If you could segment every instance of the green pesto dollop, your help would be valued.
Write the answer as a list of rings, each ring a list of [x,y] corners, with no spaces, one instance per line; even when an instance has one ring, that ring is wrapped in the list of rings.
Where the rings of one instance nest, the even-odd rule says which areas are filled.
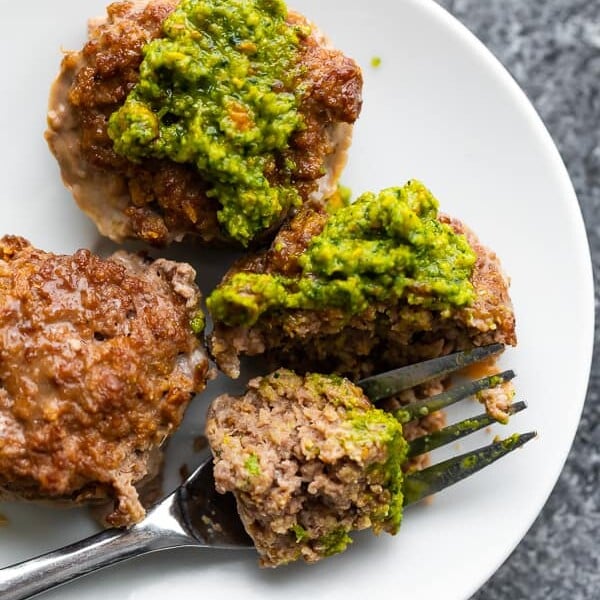
[[[135,162],[145,157],[166,158],[176,162],[194,164],[209,186],[208,195],[217,199],[221,205],[218,218],[227,234],[245,245],[258,233],[276,223],[285,210],[301,201],[290,181],[291,164],[281,158],[281,152],[288,147],[290,136],[303,125],[296,94],[290,91],[297,71],[296,62],[300,37],[307,35],[306,29],[286,23],[287,9],[283,0],[183,0],[163,24],[163,36],[144,46],[139,80],[120,109],[111,115],[108,130],[116,152]],[[278,184],[271,183],[268,177],[276,168]]]
[[[336,191],[331,197],[326,200],[326,207],[329,213],[333,213],[340,208],[347,207],[351,203],[352,197],[352,190],[348,187],[338,183]]]
[[[476,255],[463,235],[456,234],[450,226],[438,220],[438,202],[422,183],[412,180],[403,187],[389,188],[377,194],[365,193],[348,206],[339,209],[331,214],[322,232],[313,238],[299,260],[301,275],[293,278],[273,274],[237,273],[218,287],[206,301],[214,319],[232,326],[238,325],[251,326],[266,312],[299,309],[315,310],[331,308],[342,309],[348,317],[361,312],[374,302],[394,303],[400,301],[448,313],[454,307],[468,306],[474,299],[474,290],[470,279],[476,260]]]
[[[190,326],[193,333],[197,336],[201,336],[204,332],[206,321],[204,312],[199,308],[192,318],[190,322]]]

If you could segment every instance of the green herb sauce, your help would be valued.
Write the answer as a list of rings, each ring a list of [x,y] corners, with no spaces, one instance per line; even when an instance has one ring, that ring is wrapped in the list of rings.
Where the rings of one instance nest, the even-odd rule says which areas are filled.
[[[193,332],[197,336],[201,336],[204,332],[206,322],[204,312],[199,308],[193,317],[190,322],[190,326]]]
[[[255,453],[251,453],[244,463],[244,467],[250,476],[259,476],[261,473],[261,469],[258,457]]]
[[[476,260],[476,255],[463,235],[456,234],[450,226],[437,220],[438,203],[429,190],[417,181],[411,181],[401,188],[389,188],[376,195],[372,193],[363,194],[354,203],[333,212],[321,234],[313,238],[299,261],[302,271],[300,277],[290,278],[274,274],[238,273],[218,287],[206,301],[215,320],[231,325],[252,326],[265,312],[295,309],[317,310],[337,307],[349,316],[362,312],[373,302],[403,302],[449,313],[451,308],[467,306],[474,300],[474,291],[470,279]]]
[[[209,185],[208,195],[216,198],[222,207],[217,216],[227,234],[245,245],[258,233],[276,223],[285,210],[300,203],[299,195],[290,182],[292,164],[277,158],[288,146],[291,135],[303,125],[298,109],[298,96],[290,91],[299,68],[296,63],[299,41],[309,33],[305,28],[286,24],[287,9],[283,0],[183,0],[163,24],[163,36],[144,46],[139,80],[120,109],[111,115],[108,130],[116,152],[133,161],[148,157],[166,158],[176,162],[193,164]],[[268,176],[276,170],[278,184],[271,183]]]
[[[374,408],[368,411],[350,410],[348,416],[351,429],[347,441],[353,445],[364,446],[372,444],[374,440],[385,444],[387,451],[387,458],[384,463],[372,465],[369,469],[369,475],[373,481],[379,482],[390,494],[390,501],[388,506],[382,506],[379,512],[370,515],[374,530],[378,531],[384,522],[392,525],[391,532],[397,531],[402,519],[404,498],[402,489],[403,483],[402,465],[406,459],[408,445],[402,434],[402,426],[391,414],[379,409]]]
[[[349,535],[347,530],[341,527],[323,536],[315,543],[315,547],[322,556],[327,557],[344,551],[348,545],[352,543],[352,539]]]
[[[292,534],[293,533],[296,539],[296,543],[302,543],[311,539],[308,533],[300,524],[296,524],[291,527]]]

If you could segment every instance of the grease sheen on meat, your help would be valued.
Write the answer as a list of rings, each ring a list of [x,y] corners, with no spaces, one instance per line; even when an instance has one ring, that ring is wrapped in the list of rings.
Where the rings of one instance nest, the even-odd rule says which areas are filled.
[[[200,294],[194,282],[195,273],[191,266],[160,259],[153,262],[121,251],[105,261],[82,249],[72,255],[57,255],[38,250],[21,238],[8,236],[0,239],[0,452],[0,498],[77,503],[114,503],[106,524],[121,526],[137,522],[145,515],[135,485],[154,477],[160,462],[160,447],[179,424],[189,400],[204,388],[210,367],[201,340],[191,332],[190,321],[199,309]]]
[[[162,24],[178,4],[175,0],[151,0],[147,2],[120,2],[109,5],[106,18],[90,21],[89,41],[80,52],[68,52],[63,59],[60,73],[51,91],[48,121],[47,140],[60,165],[63,179],[80,206],[96,223],[101,232],[116,241],[134,237],[160,246],[191,234],[208,243],[230,241],[218,221],[219,204],[210,194],[209,186],[193,166],[164,159],[150,158],[132,162],[115,153],[108,131],[108,122],[111,115],[121,107],[139,79],[139,70],[144,46],[162,35]],[[289,146],[274,162],[291,170],[291,181],[302,201],[320,200],[331,193],[345,163],[353,123],[358,117],[361,106],[362,75],[356,63],[338,51],[330,48],[321,34],[313,27],[312,33],[301,40],[297,59],[302,67],[297,89],[301,91],[298,108],[304,125],[291,136]],[[256,241],[271,236],[289,211],[289,205],[272,226],[257,236]],[[303,17],[290,11],[287,20],[292,24],[307,24]],[[278,167],[267,177],[276,182],[281,178],[283,168]]]

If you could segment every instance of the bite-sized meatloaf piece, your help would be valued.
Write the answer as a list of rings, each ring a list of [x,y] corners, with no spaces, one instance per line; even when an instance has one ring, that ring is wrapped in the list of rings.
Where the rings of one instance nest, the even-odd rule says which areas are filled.
[[[59,163],[63,179],[81,208],[95,221],[101,233],[118,242],[131,237],[161,246],[190,234],[207,243],[253,244],[272,237],[286,215],[296,206],[325,198],[333,191],[345,162],[352,130],[361,108],[362,75],[357,63],[331,47],[323,35],[302,16],[287,9],[281,0],[233,3],[222,0],[139,0],[109,4],[106,18],[89,21],[89,40],[81,51],[66,52],[50,95],[47,140]]]
[[[276,566],[300,559],[313,562],[344,550],[351,541],[350,531],[370,528],[375,532],[397,533],[402,517],[402,468],[407,448],[400,424],[392,415],[374,407],[359,388],[346,379],[314,374],[299,376],[288,370],[281,369],[268,376],[252,380],[245,395],[238,397],[225,395],[214,400],[209,410],[206,433],[214,455],[214,473],[217,491],[234,493],[241,518],[259,553],[262,566]]]
[[[190,320],[201,334],[199,306],[200,293],[194,282],[195,272],[190,266],[161,259],[152,261],[120,251],[105,261],[82,249],[70,256],[52,254],[36,249],[22,238],[7,236],[0,239],[0,499],[37,500],[81,504],[113,504],[105,524],[122,527],[139,521],[145,515],[135,486],[154,477],[160,464],[161,446],[179,424],[192,395],[203,390],[210,371],[201,336],[193,333]]]
[[[300,371],[335,372],[355,379],[454,351],[495,342],[515,345],[515,320],[508,292],[508,283],[496,255],[481,244],[474,233],[457,220],[437,213],[437,202],[423,185],[413,180],[401,188],[392,188],[377,194],[364,194],[356,202],[331,213],[316,206],[305,206],[279,233],[268,251],[241,259],[227,274],[207,302],[215,324],[211,339],[211,350],[221,370],[233,377],[238,377],[240,355],[267,355],[272,364]]]

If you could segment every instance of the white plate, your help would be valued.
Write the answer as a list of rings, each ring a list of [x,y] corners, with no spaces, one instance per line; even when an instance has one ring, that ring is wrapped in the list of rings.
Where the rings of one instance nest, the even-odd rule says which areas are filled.
[[[364,65],[365,102],[344,182],[357,192],[401,184],[411,177],[420,178],[434,190],[445,211],[460,217],[477,231],[483,241],[496,250],[512,280],[512,292],[518,320],[519,347],[508,352],[502,362],[517,369],[519,397],[528,400],[529,408],[500,433],[538,429],[539,439],[470,480],[438,496],[431,505],[408,509],[402,529],[397,537],[360,535],[349,551],[312,567],[297,565],[273,571],[259,571],[254,556],[189,550],[153,555],[92,576],[47,595],[47,599],[192,599],[344,597],[365,600],[397,591],[413,600],[442,597],[448,600],[467,598],[494,572],[526,532],[555,484],[575,433],[585,395],[592,349],[593,301],[590,259],[580,212],[569,178],[548,133],[517,85],[479,42],[433,2],[413,0],[295,0],[294,5],[329,33],[337,45]],[[82,246],[106,250],[91,224],[82,216],[61,184],[57,168],[43,141],[47,92],[60,61],[59,47],[77,48],[84,39],[86,17],[103,13],[103,0],[63,0],[24,2],[0,0],[3,28],[0,47],[3,64],[0,119],[1,233],[21,234],[44,249],[69,253]],[[0,530],[0,564],[8,564],[82,537],[95,529],[83,512],[5,505],[0,508],[11,524]],[[199,430],[207,402],[222,386],[214,383],[189,413],[179,446],[190,464],[199,459],[189,452],[190,436]],[[227,263],[216,252],[195,259],[203,289],[207,292]],[[369,66],[373,55],[383,58],[379,69]]]

